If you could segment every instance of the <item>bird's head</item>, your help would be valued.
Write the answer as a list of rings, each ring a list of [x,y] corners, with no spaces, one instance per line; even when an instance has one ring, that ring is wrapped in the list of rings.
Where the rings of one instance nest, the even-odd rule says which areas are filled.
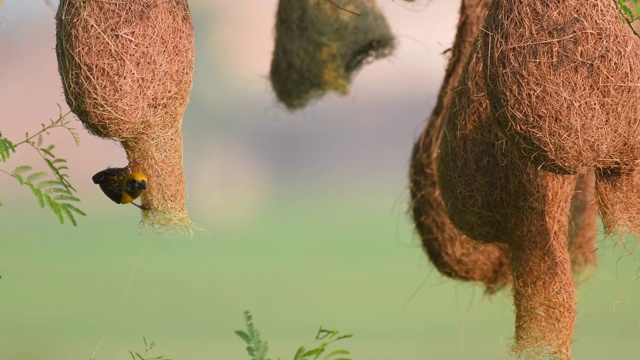
[[[137,171],[126,176],[125,181],[125,191],[133,200],[140,196],[143,191],[147,190],[148,183],[148,179],[146,175]]]

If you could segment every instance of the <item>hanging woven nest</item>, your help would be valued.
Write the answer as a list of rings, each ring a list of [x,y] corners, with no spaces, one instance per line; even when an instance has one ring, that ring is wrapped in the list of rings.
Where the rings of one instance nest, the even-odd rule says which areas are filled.
[[[520,355],[549,355],[562,359],[569,359],[576,313],[575,296],[567,236],[569,232],[570,204],[576,183],[575,176],[557,175],[540,169],[524,156],[517,145],[505,138],[494,120],[488,101],[480,52],[477,46],[454,93],[446,120],[438,160],[438,183],[449,218],[465,235],[482,242],[504,244],[510,247],[516,317],[514,352]]]
[[[150,210],[144,210],[142,224],[163,231],[169,228],[191,227],[191,222],[186,212],[181,124],[191,88],[194,63],[194,34],[187,0],[92,1],[78,0],[61,0],[56,17],[56,52],[66,100],[71,109],[78,117],[88,131],[97,136],[120,142],[125,149],[132,172],[144,172],[149,177],[148,190],[142,194],[142,204]]]
[[[340,94],[347,94],[352,77],[362,66],[365,62],[390,55],[394,47],[394,38],[384,17],[374,0],[280,0],[276,17],[276,37],[270,73],[271,83],[279,101],[290,110],[303,109],[308,103],[321,97],[328,91],[334,91]]]
[[[482,243],[470,238],[453,225],[446,211],[437,182],[437,158],[443,135],[445,118],[451,109],[451,98],[462,74],[462,70],[470,55],[487,7],[487,1],[463,1],[460,11],[462,15],[458,24],[455,41],[452,47],[451,54],[437,103],[420,138],[413,147],[409,177],[411,194],[411,210],[417,231],[420,236],[423,247],[431,262],[441,274],[459,280],[479,282],[484,285],[487,293],[493,293],[512,283],[512,277],[510,269],[511,252],[507,245],[501,244]]]

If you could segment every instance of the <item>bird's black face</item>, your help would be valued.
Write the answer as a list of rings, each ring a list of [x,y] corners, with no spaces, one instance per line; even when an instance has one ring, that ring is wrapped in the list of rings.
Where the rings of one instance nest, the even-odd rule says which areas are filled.
[[[135,196],[139,196],[139,195],[142,191],[147,190],[147,183],[145,180],[141,180],[129,179],[126,184],[126,188],[125,191],[130,194]]]

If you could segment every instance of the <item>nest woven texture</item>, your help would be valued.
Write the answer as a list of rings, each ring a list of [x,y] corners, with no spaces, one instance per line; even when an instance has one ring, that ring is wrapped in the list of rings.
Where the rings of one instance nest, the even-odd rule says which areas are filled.
[[[515,354],[532,358],[571,359],[570,349],[576,313],[575,294],[572,272],[578,274],[595,266],[595,241],[597,218],[595,182],[596,174],[586,166],[581,175],[560,175],[540,169],[539,158],[532,160],[531,151],[525,151],[521,139],[505,131],[505,126],[496,119],[504,109],[490,103],[490,92],[486,87],[484,45],[474,39],[484,18],[487,1],[463,0],[458,31],[445,77],[437,102],[426,128],[413,150],[410,174],[413,215],[425,249],[431,260],[442,273],[453,278],[483,282],[489,291],[512,282],[516,309]],[[635,184],[635,177],[621,178],[630,185]],[[604,186],[603,176],[598,176],[599,186]],[[573,173],[559,166],[559,173]],[[615,212],[629,212],[626,208]]]
[[[412,203],[411,208],[417,231],[420,235],[423,247],[430,260],[443,275],[456,279],[483,283],[487,292],[492,293],[511,283],[510,258],[510,250],[506,245],[483,243],[477,242],[465,235],[452,224],[446,212],[437,181],[437,155],[443,133],[444,117],[449,109],[452,92],[459,80],[470,53],[486,11],[487,1],[463,1],[460,10],[461,15],[450,59],[436,105],[419,140],[414,145],[409,176]]]
[[[640,43],[630,27],[621,17],[614,1],[585,0],[519,1],[509,0],[497,0],[491,2],[482,34],[482,45],[486,70],[488,96],[499,124],[508,137],[520,145],[522,149],[536,164],[556,173],[585,173],[596,168],[627,172],[633,170],[640,155],[640,86]]]
[[[143,220],[152,225],[183,225],[190,224],[186,215],[182,155],[181,122],[191,91],[194,62],[194,34],[187,0],[148,0],[126,1],[102,0],[61,0],[57,14],[56,52],[67,103],[89,131],[97,136],[120,141],[125,149],[133,171],[143,171],[149,178],[149,189],[142,195],[143,203],[152,209],[143,213]]]
[[[60,71],[68,104],[89,131],[98,136],[122,141],[126,139],[165,132],[179,124],[187,104],[192,83],[194,44],[193,31],[187,0],[149,0],[127,1],[99,0],[92,1],[76,0],[62,0],[57,15],[57,51]]]
[[[376,5],[375,0],[280,0],[276,17],[276,38],[270,73],[271,84],[280,102],[291,110],[302,108],[311,101],[319,98],[329,91],[334,91],[340,94],[347,94],[353,74],[367,61],[391,55],[395,42],[384,16]]]
[[[567,238],[569,230],[570,204],[576,183],[576,177],[551,174],[533,165],[516,144],[506,139],[500,131],[490,111],[483,74],[481,55],[477,46],[452,97],[451,108],[447,115],[438,160],[438,183],[449,218],[466,236],[484,242],[506,244],[510,247],[516,322],[515,342],[513,348],[516,354],[551,354],[563,359],[570,359],[570,349],[576,312],[574,287]]]

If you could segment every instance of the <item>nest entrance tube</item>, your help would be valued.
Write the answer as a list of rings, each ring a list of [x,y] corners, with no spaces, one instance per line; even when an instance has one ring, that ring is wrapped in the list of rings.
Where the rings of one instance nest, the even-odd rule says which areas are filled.
[[[182,166],[182,147],[181,124],[191,88],[194,64],[194,34],[187,0],[92,1],[78,0],[61,0],[56,17],[56,52],[66,100],[70,108],[78,117],[88,131],[97,136],[122,143],[133,171],[143,171],[149,179],[149,190],[143,194],[142,201],[151,209],[143,211],[143,225],[149,225],[154,229],[191,227],[185,204],[185,181]]]
[[[147,137],[140,137],[125,141],[122,143],[131,164],[131,171],[139,171],[149,175],[149,187],[142,195],[142,203],[149,207],[149,211],[143,211],[142,225],[159,230],[169,228],[192,227],[186,211],[185,186],[182,159],[183,148],[180,127],[176,126],[168,132]],[[171,184],[171,186],[160,186],[160,184]]]

